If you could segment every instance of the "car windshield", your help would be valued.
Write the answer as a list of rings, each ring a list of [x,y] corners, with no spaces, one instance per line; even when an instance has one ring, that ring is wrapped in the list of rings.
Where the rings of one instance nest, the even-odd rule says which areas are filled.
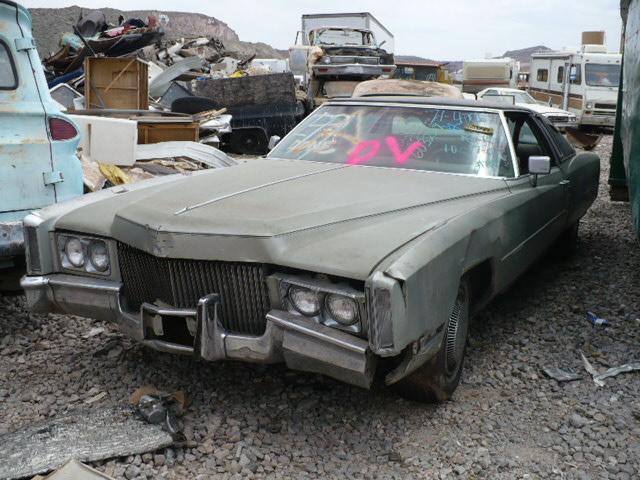
[[[499,113],[451,108],[366,105],[325,105],[314,112],[281,141],[269,154],[269,158],[291,159],[352,165],[365,165],[486,176],[514,177],[514,170],[507,139]]]
[[[537,104],[538,102],[526,92],[522,91],[490,91],[482,98],[486,98],[488,100],[497,102],[502,103],[512,104],[513,102],[521,104]],[[498,97],[507,97],[504,101]],[[513,100],[510,98],[513,97]]]
[[[316,44],[325,45],[346,45],[361,46],[370,44],[369,35],[361,31],[345,29],[327,29],[319,31],[317,36]]]
[[[587,63],[585,67],[585,76],[587,85],[592,86],[619,86],[621,68],[619,64],[595,64]]]

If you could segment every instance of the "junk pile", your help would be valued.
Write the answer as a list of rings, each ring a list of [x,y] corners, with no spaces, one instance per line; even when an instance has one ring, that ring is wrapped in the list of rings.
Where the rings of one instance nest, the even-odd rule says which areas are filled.
[[[255,59],[253,55],[240,55],[227,50],[219,39],[202,37],[166,41],[163,29],[156,17],[151,16],[146,20],[120,17],[116,24],[109,24],[104,13],[96,9],[78,20],[72,32],[65,33],[60,40],[60,50],[43,60],[51,95],[78,123],[83,135],[81,157],[85,171],[87,191],[112,184],[133,181],[155,175],[231,165],[235,162],[227,157],[222,162],[219,150],[256,155],[267,153],[270,137],[283,136],[306,114],[302,96],[298,93],[286,59]],[[166,154],[159,147],[151,150],[161,157],[139,159],[139,145],[172,142]],[[183,155],[175,142],[185,142]],[[203,148],[193,148],[193,142],[201,144]],[[118,145],[113,145],[112,138],[119,138]]]

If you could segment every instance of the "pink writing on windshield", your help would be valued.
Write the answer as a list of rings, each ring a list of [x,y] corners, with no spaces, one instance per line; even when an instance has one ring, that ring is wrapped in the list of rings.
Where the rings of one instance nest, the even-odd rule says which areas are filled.
[[[378,153],[382,145],[379,140],[374,139],[364,141],[358,144],[351,153],[346,163],[352,165],[362,164],[374,158]],[[396,163],[403,164],[407,162],[416,150],[424,146],[422,142],[417,141],[413,143],[403,152],[396,138],[391,136],[385,138],[385,143],[393,155]]]

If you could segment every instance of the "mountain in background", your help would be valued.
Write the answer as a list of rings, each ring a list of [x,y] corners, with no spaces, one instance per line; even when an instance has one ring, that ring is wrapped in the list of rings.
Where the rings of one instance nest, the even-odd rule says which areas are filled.
[[[122,15],[126,18],[141,18],[145,23],[149,15],[165,15],[170,19],[165,27],[165,39],[170,40],[199,36],[219,38],[228,50],[242,56],[255,54],[259,58],[288,58],[288,51],[276,49],[265,43],[242,42],[237,33],[228,25],[220,20],[203,14],[154,10],[137,10],[125,11],[109,8],[100,9],[106,15],[107,21],[115,25],[119,16]],[[40,55],[44,57],[58,50],[61,37],[66,32],[70,32],[80,16],[92,10],[75,6],[61,8],[34,8],[30,9],[33,20],[33,31]],[[520,61],[522,67],[527,68],[533,53],[549,51],[552,49],[542,45],[507,51],[501,56],[494,58],[510,57]],[[462,60],[435,60],[413,55],[395,55],[397,61],[414,62],[425,61],[447,63],[446,67],[451,73],[462,69]]]
[[[241,42],[236,32],[225,23],[215,18],[203,14],[153,10],[137,10],[125,11],[109,8],[99,8],[105,15],[109,23],[116,25],[120,14],[127,18],[139,18],[146,22],[149,15],[166,15],[169,20],[165,27],[165,39],[170,40],[200,36],[217,38],[223,42],[227,50],[243,55],[255,55],[259,58],[288,58],[288,51],[278,50],[264,43]],[[29,8],[33,19],[33,31],[40,56],[45,57],[59,49],[59,42],[64,32],[70,32],[80,16],[96,9],[89,9],[76,6],[61,8]]]
[[[531,61],[531,54],[550,51],[553,50],[543,45],[538,45],[536,46],[513,50],[508,50],[502,55],[494,58],[502,58],[509,57],[519,61],[521,65],[521,69],[528,70],[528,66]],[[462,68],[463,61],[459,60],[437,60],[429,59],[424,57],[408,55],[395,55],[396,60],[408,62],[433,62],[448,63],[445,67],[451,73],[461,70]]]

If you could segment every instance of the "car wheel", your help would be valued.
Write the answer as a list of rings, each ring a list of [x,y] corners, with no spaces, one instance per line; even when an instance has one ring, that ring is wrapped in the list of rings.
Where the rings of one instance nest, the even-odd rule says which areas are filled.
[[[398,382],[396,388],[403,397],[415,401],[435,403],[448,400],[458,386],[461,376],[468,335],[470,311],[470,294],[467,282],[462,280],[459,287],[457,297],[451,314],[445,326],[444,336],[440,349],[433,359],[428,362],[417,370]]]

